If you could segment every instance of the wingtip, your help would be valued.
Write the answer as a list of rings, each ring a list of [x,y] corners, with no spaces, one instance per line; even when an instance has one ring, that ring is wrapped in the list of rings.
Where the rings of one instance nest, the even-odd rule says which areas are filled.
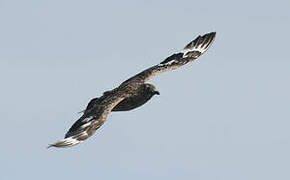
[[[215,32],[217,31],[213,31],[208,33],[207,33],[201,36],[203,38],[209,37],[214,39],[217,33]]]
[[[207,33],[212,36],[213,36],[214,39],[217,33],[214,31],[210,33]]]
[[[209,32],[203,35],[203,36],[210,35],[215,36],[216,35],[216,31],[211,31],[213,32]]]
[[[52,147],[54,146],[51,144],[50,144],[45,148],[48,149]]]
[[[202,45],[203,46],[205,46],[205,48],[203,47],[203,49],[206,49],[209,47],[214,40],[216,35],[216,32],[214,31],[212,32],[210,32],[203,35],[200,35],[194,39],[194,40],[187,44],[184,48],[186,51],[186,49],[190,49],[190,50],[199,48],[198,46]]]
[[[209,49],[209,48],[213,42],[215,38],[216,34],[216,32],[210,32],[203,35],[200,35],[197,37],[192,41],[185,46],[183,50],[183,57],[188,57],[196,59],[197,58]]]
[[[75,139],[71,137],[67,138],[66,138],[58,141],[54,143],[48,145],[47,148],[48,149],[52,147],[62,148],[74,146],[82,142],[82,141]]]

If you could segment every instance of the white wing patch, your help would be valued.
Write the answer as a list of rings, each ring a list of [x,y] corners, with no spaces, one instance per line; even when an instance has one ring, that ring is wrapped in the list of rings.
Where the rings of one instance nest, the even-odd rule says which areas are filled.
[[[87,123],[86,123],[80,126],[82,127],[79,128],[85,128],[91,125],[92,123],[93,122],[89,122]]]
[[[80,141],[72,137],[68,137],[68,138],[63,139],[56,142],[56,143],[51,144],[46,148],[49,148],[53,146],[58,147],[70,147],[78,144],[82,142],[83,141]]]
[[[204,44],[200,44],[200,45],[192,47],[193,48],[188,49],[184,49],[180,52],[183,53],[183,58],[187,57],[187,54],[190,52],[198,51],[199,52],[202,54],[203,53],[207,50],[207,48],[203,48],[202,45]]]
[[[213,33],[209,33],[202,36],[199,36],[195,39],[185,46],[185,48],[180,51],[175,53],[167,58],[159,64],[156,66],[168,66],[177,64],[182,65],[197,58],[205,52],[210,46],[213,41],[215,36],[215,32],[211,32]]]
[[[211,33],[206,34],[202,36],[199,36],[194,40],[187,45],[186,44],[185,48],[180,52],[183,53],[183,57],[187,57],[187,54],[191,54],[189,53],[192,52],[198,51],[200,54],[200,55],[204,53],[210,46],[213,42],[216,33],[215,32],[211,32]]]
[[[179,61],[175,60],[172,60],[164,64],[159,63],[161,64],[158,64],[158,66],[164,66],[171,65],[173,63],[177,63]]]

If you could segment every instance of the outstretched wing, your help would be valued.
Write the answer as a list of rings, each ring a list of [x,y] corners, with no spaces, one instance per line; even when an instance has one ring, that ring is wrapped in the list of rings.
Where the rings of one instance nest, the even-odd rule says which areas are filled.
[[[66,134],[64,139],[58,141],[54,143],[49,145],[49,147],[68,147],[73,146],[80,143],[89,137],[93,135],[98,128],[102,125],[103,125],[108,115],[114,107],[115,106],[121,101],[125,98],[129,96],[131,94],[126,94],[125,92],[120,90],[117,87],[116,89],[111,92],[113,93],[108,94],[104,94],[103,96],[99,98],[100,102],[95,106],[88,111],[85,111],[84,115],[77,121],[75,122]]]
[[[214,40],[216,34],[215,32],[211,32],[202,36],[199,36],[194,40],[185,46],[183,50],[168,57],[163,61],[157,65],[154,66],[149,68],[134,76],[122,83],[141,82],[143,83],[148,80],[153,76],[166,71],[173,70],[196,59],[206,51],[210,46]]]

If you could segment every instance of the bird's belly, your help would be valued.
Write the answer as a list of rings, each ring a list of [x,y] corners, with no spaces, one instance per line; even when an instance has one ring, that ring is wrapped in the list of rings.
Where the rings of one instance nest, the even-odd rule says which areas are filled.
[[[149,99],[147,101],[147,99],[131,98],[127,98],[129,99],[125,99],[115,106],[112,110],[113,111],[126,111],[134,109],[141,106],[146,103]]]

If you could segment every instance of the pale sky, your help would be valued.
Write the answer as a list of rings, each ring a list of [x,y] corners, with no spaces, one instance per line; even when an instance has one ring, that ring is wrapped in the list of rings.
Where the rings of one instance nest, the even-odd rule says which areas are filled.
[[[290,179],[290,136],[289,125],[290,90],[289,79],[290,75],[289,40],[290,24],[289,1],[264,1],[260,0],[226,1],[189,1],[182,0],[176,1],[100,1],[52,0],[48,1],[30,0],[0,0],[0,77],[1,87],[0,100],[1,121],[0,180],[37,179],[47,180],[58,179],[73,179],[177,180],[257,180]],[[77,146],[65,149],[46,149],[46,145],[62,138],[68,129],[81,116],[77,112],[84,109],[90,99],[99,96],[105,91],[118,86],[122,81],[152,65],[159,63],[172,53],[178,51],[197,36],[212,31],[217,31],[217,36],[211,48],[196,61],[174,71],[161,74],[150,81],[162,94],[154,97],[142,107],[132,111],[111,113],[106,122],[91,138]]]

